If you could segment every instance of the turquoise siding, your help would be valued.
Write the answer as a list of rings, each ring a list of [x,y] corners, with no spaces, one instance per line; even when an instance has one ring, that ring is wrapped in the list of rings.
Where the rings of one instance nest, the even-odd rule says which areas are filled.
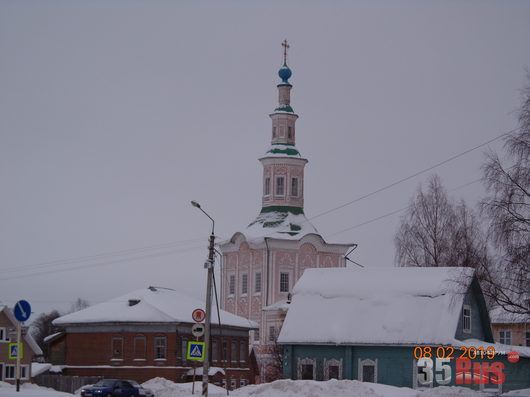
[[[285,345],[284,378],[297,379],[297,365],[298,359],[310,358],[316,360],[316,380],[324,380],[324,359],[342,359],[342,378],[358,380],[359,360],[369,359],[377,362],[377,383],[385,384],[400,387],[414,387],[414,347],[390,346],[340,346],[296,345]],[[506,379],[501,391],[507,391],[530,387],[530,359],[523,358],[516,364],[512,364],[507,361],[505,356],[496,356],[493,360],[483,359],[476,359],[472,362],[486,362],[490,363],[498,361],[505,363],[504,372]],[[450,361],[452,378],[450,386],[455,386],[456,377],[455,359]],[[457,385],[460,386],[467,386],[478,390],[480,385]],[[460,354],[458,348],[454,353],[457,358]]]
[[[464,298],[464,305],[469,305],[471,308],[471,332],[463,332],[463,321],[462,310],[461,312],[458,325],[455,334],[455,338],[460,340],[473,339],[483,340],[492,343],[493,339],[490,323],[485,304],[480,288],[475,285],[475,280],[471,285],[469,290]]]

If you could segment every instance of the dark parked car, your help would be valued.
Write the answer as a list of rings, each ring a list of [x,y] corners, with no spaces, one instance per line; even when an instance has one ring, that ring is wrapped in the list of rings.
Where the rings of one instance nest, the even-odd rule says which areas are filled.
[[[144,388],[135,381],[127,380],[103,379],[92,386],[82,388],[80,395],[83,397],[154,397],[153,391]]]

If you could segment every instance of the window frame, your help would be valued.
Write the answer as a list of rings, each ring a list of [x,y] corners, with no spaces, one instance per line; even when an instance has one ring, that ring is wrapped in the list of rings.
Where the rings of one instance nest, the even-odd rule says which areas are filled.
[[[525,346],[530,347],[530,331],[525,331]]]
[[[269,197],[271,193],[270,184],[271,180],[270,176],[268,176],[264,178],[264,195],[265,197]]]
[[[133,361],[146,361],[147,357],[147,339],[145,335],[141,334],[138,334],[134,336],[133,351],[134,356]],[[139,340],[143,342],[143,354],[138,354],[139,350],[138,345]]]
[[[262,285],[262,275],[261,271],[258,271],[254,273],[254,295],[261,295]],[[259,279],[258,281],[258,277],[259,275]]]
[[[291,177],[291,189],[290,193],[291,197],[299,198],[299,178],[297,177]],[[296,192],[293,191],[296,190]],[[295,183],[296,181],[296,185]]]
[[[332,358],[330,359],[324,359],[324,380],[330,380],[330,367],[334,366],[338,367],[338,376],[337,380],[341,380],[343,375],[343,363],[342,365],[343,359],[338,359]]]
[[[277,334],[275,325],[269,325],[268,334],[268,342],[270,343],[274,343],[276,340]]]
[[[241,295],[243,296],[247,296],[248,294],[248,273],[242,273],[241,276]]]
[[[298,358],[297,363],[297,380],[301,380],[304,378],[302,377],[303,371],[303,365],[312,365],[312,369],[313,375],[312,379],[316,381],[316,359],[307,357],[302,359]]]
[[[123,361],[124,355],[124,349],[123,351],[124,343],[124,337],[120,335],[113,335],[111,339],[111,361]],[[119,345],[118,354],[116,354],[115,342],[118,342]]]
[[[471,333],[472,331],[472,309],[470,305],[464,304],[462,308],[462,331],[465,333]],[[466,316],[466,309],[469,312]],[[468,324],[465,323],[467,322]]]
[[[16,364],[4,364],[3,374],[0,374],[0,376],[3,375],[3,380],[16,380]],[[20,379],[23,380],[29,380],[30,366],[27,364],[21,364],[20,369]],[[12,377],[8,376],[8,368],[12,373]]]
[[[233,273],[228,275],[228,288],[229,296],[234,296],[236,291],[235,278],[235,273],[234,275]]]
[[[275,178],[275,196],[281,197],[285,197],[285,176],[283,175],[277,175]],[[279,182],[281,179],[281,185]],[[280,186],[281,188],[281,193],[280,190]]]
[[[499,343],[507,345],[511,345],[512,343],[512,333],[511,329],[507,329],[505,330],[500,330],[499,333]]]
[[[290,287],[290,272],[282,272],[281,270],[280,274],[279,285],[279,293],[283,294],[288,293],[289,293]],[[283,276],[286,276],[287,280],[282,280]],[[285,286],[287,287],[285,290]]]
[[[368,382],[373,383],[378,383],[378,373],[377,369],[378,359],[373,360],[369,359],[363,359],[362,361],[360,357],[358,360],[358,379],[356,380],[363,382],[364,371],[364,367],[371,366],[375,367],[374,368],[374,381],[372,382],[368,381]]]
[[[153,340],[154,360],[157,361],[166,361],[167,359],[167,339],[168,339],[166,335],[156,335]],[[162,341],[164,342],[161,345],[157,342]],[[159,355],[160,352],[163,352],[163,355]],[[158,349],[164,349],[162,350],[158,351],[160,350]]]

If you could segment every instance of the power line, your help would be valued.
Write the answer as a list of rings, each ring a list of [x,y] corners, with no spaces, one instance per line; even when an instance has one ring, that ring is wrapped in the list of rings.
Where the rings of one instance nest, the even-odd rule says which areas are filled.
[[[203,245],[198,246],[188,247],[183,249],[173,250],[167,252],[155,254],[151,254],[129,258],[120,259],[116,260],[97,263],[88,264],[62,269],[49,270],[37,273],[26,274],[14,276],[0,278],[0,281],[10,280],[31,277],[51,274],[59,272],[64,272],[94,267],[103,266],[120,263],[132,261],[169,255],[176,253],[180,253],[189,251],[196,250],[203,248]]]
[[[430,171],[447,163],[465,155],[475,150],[485,146],[497,140],[518,130],[519,127],[507,132],[499,135],[489,140],[464,151],[452,156],[447,159],[412,174],[399,180],[350,201],[309,218],[309,220],[312,220],[340,209],[355,203],[379,193],[422,174]]]
[[[19,272],[23,270],[28,270],[60,266],[79,263],[112,257],[128,255],[132,255],[145,252],[170,248],[178,246],[187,243],[197,242],[203,240],[204,239],[197,239],[183,240],[135,248],[107,252],[91,255],[61,259],[47,262],[17,266],[5,268],[0,270],[0,274],[5,273]]]

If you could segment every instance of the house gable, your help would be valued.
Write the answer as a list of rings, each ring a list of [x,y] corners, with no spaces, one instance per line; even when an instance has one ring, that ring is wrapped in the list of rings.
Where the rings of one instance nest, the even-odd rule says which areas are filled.
[[[455,339],[461,340],[472,339],[480,340],[492,343],[494,342],[490,319],[483,294],[478,280],[474,277],[463,299],[462,308],[455,334]],[[470,331],[466,332],[464,329],[464,317],[463,313],[464,307],[469,308],[471,312],[471,324]]]

